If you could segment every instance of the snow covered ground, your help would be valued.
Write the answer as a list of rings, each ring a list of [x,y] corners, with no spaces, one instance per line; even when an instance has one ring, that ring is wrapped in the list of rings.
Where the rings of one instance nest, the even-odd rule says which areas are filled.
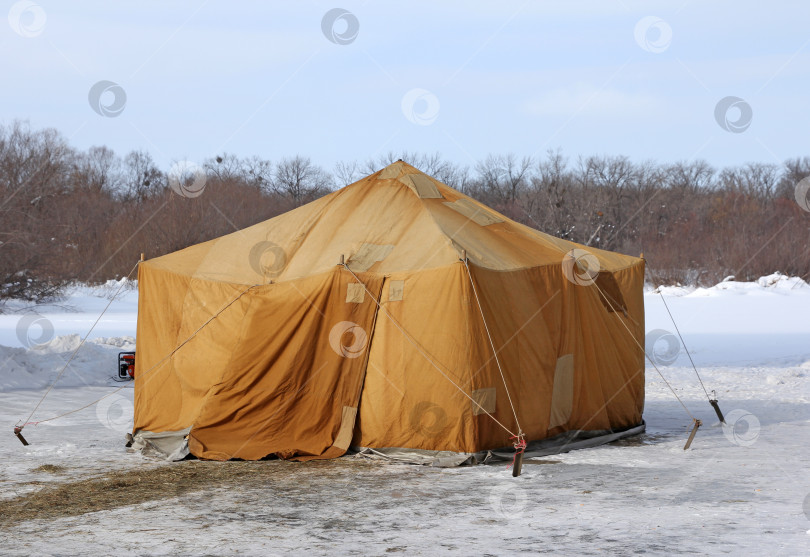
[[[730,426],[721,426],[708,403],[676,335],[659,293],[650,289],[646,294],[648,352],[691,412],[704,422],[690,451],[683,451],[691,420],[651,365],[647,367],[646,435],[605,446],[526,462],[522,476],[514,479],[504,465],[443,469],[366,462],[355,457],[326,462],[301,464],[270,461],[255,464],[279,471],[257,480],[164,497],[135,505],[120,500],[115,509],[45,520],[35,519],[0,528],[2,554],[279,554],[297,550],[321,553],[497,554],[531,552],[586,555],[682,553],[804,555],[810,553],[810,476],[807,472],[810,436],[810,285],[775,274],[756,283],[725,282],[708,289],[661,288],[708,389],[715,389]],[[33,421],[69,411],[107,395],[99,404],[54,421],[28,426],[24,433],[32,445],[24,448],[10,431],[15,422],[26,418],[118,285],[109,284],[102,288],[77,287],[61,305],[36,308],[38,314],[0,314],[0,422],[7,430],[0,437],[0,525],[4,502],[45,488],[120,470],[134,471],[169,466],[227,466],[231,463],[164,463],[125,450],[122,437],[132,426],[132,385],[112,382],[116,353],[133,347],[138,292],[126,287],[35,415]]]

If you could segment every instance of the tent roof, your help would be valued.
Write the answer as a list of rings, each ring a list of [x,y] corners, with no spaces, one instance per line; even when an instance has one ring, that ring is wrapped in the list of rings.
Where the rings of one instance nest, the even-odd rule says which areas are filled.
[[[509,270],[561,263],[565,254],[574,248],[583,248],[597,257],[603,270],[615,271],[637,263],[638,258],[583,246],[548,235],[515,222],[399,160],[371,175],[313,202],[245,229],[148,261],[147,265],[198,278],[241,284],[257,284],[295,279],[328,271],[336,265],[343,254],[351,270],[385,273],[436,268],[457,262],[463,249],[473,264],[495,270]]]

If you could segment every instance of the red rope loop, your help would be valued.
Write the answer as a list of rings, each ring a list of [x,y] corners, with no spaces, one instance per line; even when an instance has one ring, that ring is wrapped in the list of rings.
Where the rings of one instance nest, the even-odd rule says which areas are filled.
[[[510,440],[515,439],[513,443],[515,450],[511,464],[506,468],[508,469],[514,466],[516,458],[518,454],[524,453],[527,446],[523,433],[519,433],[518,435],[510,437]]]

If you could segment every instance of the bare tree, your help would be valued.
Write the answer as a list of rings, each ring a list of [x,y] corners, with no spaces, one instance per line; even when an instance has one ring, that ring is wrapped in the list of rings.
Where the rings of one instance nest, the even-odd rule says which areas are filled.
[[[207,175],[214,177],[223,182],[234,180],[238,180],[244,177],[244,172],[242,160],[234,154],[225,153],[205,161],[203,165],[206,171]]]
[[[784,164],[784,171],[777,186],[777,194],[781,197],[793,200],[795,195],[795,189],[797,184],[802,180],[810,175],[810,157],[796,157],[798,158],[788,159]]]
[[[132,151],[124,158],[124,196],[126,200],[134,200],[139,202],[155,195],[165,189],[167,183],[165,175],[160,171],[149,153],[144,151]]]
[[[683,161],[664,166],[663,170],[665,174],[665,184],[668,188],[688,193],[696,193],[707,190],[713,185],[712,181],[716,171],[704,160],[698,160],[693,162]]]
[[[297,156],[283,159],[275,165],[271,186],[273,191],[290,199],[295,207],[317,198],[330,190],[333,184],[332,177],[320,167],[313,164],[309,158]]]
[[[0,128],[0,220],[0,298],[13,297],[36,299],[56,294],[61,284],[59,273],[68,262],[63,255],[61,219],[64,213],[63,197],[70,191],[69,178],[74,168],[75,153],[59,133],[51,129],[32,131],[27,123],[16,121],[11,126]]]
[[[75,174],[73,181],[77,187],[90,189],[96,191],[117,192],[121,187],[121,161],[113,151],[105,146],[92,147],[85,153],[78,154],[75,158]]]
[[[336,162],[334,173],[337,184],[342,187],[343,186],[348,185],[356,181],[362,177],[362,173],[358,161],[344,162]]]
[[[273,177],[275,168],[272,161],[255,156],[244,158],[239,158],[234,155],[227,153],[221,156],[217,156],[205,162],[204,167],[208,176],[215,178],[221,183],[240,182],[262,191],[269,192],[273,191]]]
[[[718,178],[721,184],[725,189],[737,191],[749,195],[756,196],[766,199],[772,197],[779,182],[779,166],[773,164],[749,163],[739,167],[727,168],[722,171]]]
[[[512,153],[505,155],[488,155],[484,161],[478,163],[475,169],[478,174],[482,191],[491,196],[502,203],[514,203],[522,191],[526,188],[529,181],[529,171],[533,162],[530,157],[524,157],[520,160]]]
[[[242,170],[241,177],[247,184],[262,191],[269,192],[273,190],[274,176],[274,165],[270,160],[264,159],[255,156],[242,160],[241,168]]]
[[[569,173],[567,160],[560,151],[553,151],[549,150],[545,159],[539,161],[536,174],[531,177],[531,187],[526,197],[525,206],[527,214],[535,227],[544,227],[549,232],[561,238],[572,239],[575,228],[574,216],[575,206],[575,197],[572,193],[573,182]]]

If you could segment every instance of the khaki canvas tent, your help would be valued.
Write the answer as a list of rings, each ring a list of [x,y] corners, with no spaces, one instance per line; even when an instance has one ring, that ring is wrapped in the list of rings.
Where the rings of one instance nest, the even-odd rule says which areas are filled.
[[[401,161],[318,200],[252,227],[140,264],[134,431],[136,444],[156,447],[176,458],[191,454],[207,459],[326,458],[341,456],[351,447],[418,449],[470,453],[511,446],[520,432],[531,442],[570,432],[615,433],[640,427],[644,400],[644,354],[634,339],[643,339],[643,259],[580,246],[522,226]]]

